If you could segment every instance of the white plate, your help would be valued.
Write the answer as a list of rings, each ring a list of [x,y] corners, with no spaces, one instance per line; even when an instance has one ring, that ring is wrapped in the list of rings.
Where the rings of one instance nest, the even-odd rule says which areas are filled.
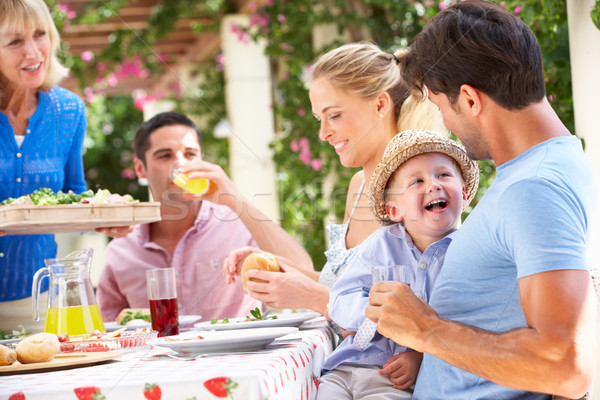
[[[152,339],[148,342],[154,346],[165,347],[185,356],[196,356],[200,354],[209,353],[249,351],[263,348],[277,338],[292,333],[297,332],[299,328],[291,327],[281,327],[277,328],[267,328],[249,329],[241,331],[225,331],[221,332],[209,331],[199,331],[187,332],[174,336],[163,337]],[[203,339],[197,338],[199,335]]]
[[[244,318],[230,318],[228,323],[221,323],[213,324],[209,321],[205,321],[194,324],[194,328],[205,330],[214,330],[218,331],[256,328],[279,327],[298,327],[306,321],[322,315],[316,312],[304,312],[302,313],[276,314],[267,315],[270,317],[276,315],[278,319],[271,319],[252,321],[248,321]]]
[[[151,323],[144,320],[138,319],[134,319],[123,325],[119,325],[116,321],[104,322],[105,329],[109,332],[124,327],[128,328],[125,330],[133,330],[138,328],[142,328],[151,326]],[[180,326],[188,325],[193,323],[201,319],[201,315],[182,315],[178,317]]]

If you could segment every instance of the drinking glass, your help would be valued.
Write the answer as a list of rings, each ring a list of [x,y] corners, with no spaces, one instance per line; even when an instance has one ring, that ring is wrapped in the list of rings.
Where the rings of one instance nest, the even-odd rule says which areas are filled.
[[[161,268],[146,271],[147,290],[151,316],[152,328],[157,331],[159,337],[179,334],[178,309],[176,287],[175,270],[172,268]]]
[[[392,281],[403,282],[410,285],[410,267],[407,265],[391,265],[387,266],[372,266],[372,279],[374,284],[380,281]]]
[[[178,186],[188,193],[190,193],[199,196],[207,193],[210,188],[210,181],[206,179],[198,178],[190,179],[188,174],[184,174],[179,172],[179,168],[186,163],[184,160],[177,159],[179,160],[174,161],[170,168],[170,176],[173,182]]]

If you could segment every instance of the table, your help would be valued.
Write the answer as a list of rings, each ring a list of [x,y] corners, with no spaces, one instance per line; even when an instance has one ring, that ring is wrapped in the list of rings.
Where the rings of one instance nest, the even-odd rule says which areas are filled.
[[[71,369],[27,374],[0,376],[0,399],[52,400],[86,399],[125,400],[143,399],[193,400],[227,398],[232,399],[307,400],[315,398],[321,366],[324,360],[333,350],[335,335],[323,320],[309,327],[277,339],[264,349],[243,353],[207,354],[195,359],[175,359],[167,355],[171,351],[157,348],[141,352],[123,354],[121,358],[98,365]],[[10,397],[21,391],[24,397]],[[105,397],[92,397],[93,392]]]

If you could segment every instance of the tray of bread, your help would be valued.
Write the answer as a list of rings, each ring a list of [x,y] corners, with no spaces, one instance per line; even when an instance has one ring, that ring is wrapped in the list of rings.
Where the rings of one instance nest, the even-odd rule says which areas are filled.
[[[121,352],[115,351],[100,351],[82,350],[79,352],[73,352],[73,347],[64,352],[63,346],[67,343],[61,343],[58,336],[52,333],[43,332],[25,337],[17,341],[8,343],[5,340],[5,345],[0,344],[0,375],[18,373],[26,371],[40,371],[61,368],[93,364],[113,359],[121,356]]]
[[[0,230],[9,235],[58,233],[73,232],[86,232],[101,228],[124,226],[160,221],[160,202],[140,202],[127,195],[123,196],[111,193],[106,190],[99,190],[95,193],[90,190],[80,195],[59,193],[55,194],[48,189],[42,189],[29,195],[14,199],[6,199],[0,207]]]

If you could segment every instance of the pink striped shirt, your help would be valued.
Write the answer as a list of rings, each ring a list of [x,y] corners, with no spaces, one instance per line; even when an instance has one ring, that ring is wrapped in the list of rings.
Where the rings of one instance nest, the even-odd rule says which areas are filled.
[[[113,321],[123,308],[149,308],[147,295],[145,273],[148,269],[173,267],[176,271],[179,315],[201,315],[204,321],[212,318],[241,317],[249,315],[249,310],[262,305],[258,301],[244,294],[240,280],[232,285],[227,285],[223,279],[222,268],[225,257],[233,250],[243,246],[256,246],[255,242],[243,223],[230,208],[209,202],[203,201],[199,214],[193,227],[188,230],[177,246],[172,257],[164,248],[149,240],[149,224],[136,226],[134,231],[126,237],[112,240],[106,250],[104,267],[101,273],[97,290],[97,300],[104,321]]]

